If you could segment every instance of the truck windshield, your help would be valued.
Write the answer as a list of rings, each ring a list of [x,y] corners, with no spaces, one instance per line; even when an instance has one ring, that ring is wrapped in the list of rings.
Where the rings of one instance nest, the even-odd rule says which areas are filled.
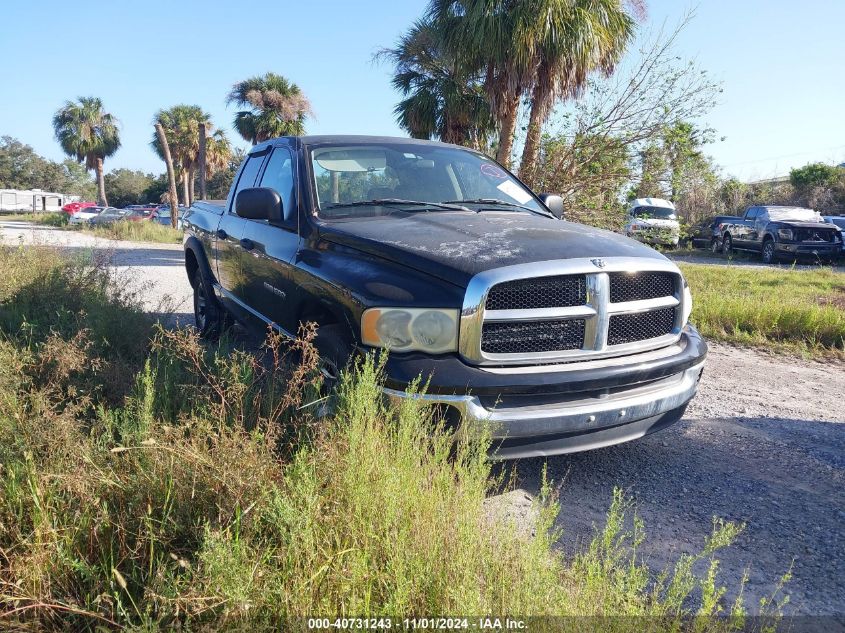
[[[398,143],[394,144],[354,144],[316,147],[310,151],[318,203],[317,215],[322,219],[358,217],[427,211],[471,210],[478,211],[492,209],[499,211],[548,213],[529,191],[507,172],[490,159],[476,152],[448,147]]]
[[[632,216],[636,218],[647,219],[651,218],[656,219],[676,219],[676,215],[674,210],[666,207],[646,206],[641,206],[635,208],[632,212]]]

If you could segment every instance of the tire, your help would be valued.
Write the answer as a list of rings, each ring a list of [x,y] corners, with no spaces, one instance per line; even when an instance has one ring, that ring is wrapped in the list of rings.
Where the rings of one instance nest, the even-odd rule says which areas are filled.
[[[711,239],[710,249],[713,254],[718,254],[722,253],[722,241],[715,237]]]
[[[195,273],[193,283],[194,293],[193,300],[195,325],[202,338],[213,341],[219,338],[224,328],[225,322],[225,312],[213,295],[209,296],[207,292],[207,286],[203,279],[201,272],[198,267]]]
[[[349,366],[353,353],[353,344],[349,339],[343,326],[334,324],[320,327],[314,340],[314,345],[319,355],[319,370],[323,377],[322,391],[325,395],[329,395],[333,392],[340,382],[341,373]]]
[[[722,242],[722,254],[729,256],[733,255],[732,239],[729,233],[724,235]]]
[[[776,263],[777,257],[775,252],[774,243],[773,239],[766,239],[763,244],[761,255],[763,263],[769,264]]]

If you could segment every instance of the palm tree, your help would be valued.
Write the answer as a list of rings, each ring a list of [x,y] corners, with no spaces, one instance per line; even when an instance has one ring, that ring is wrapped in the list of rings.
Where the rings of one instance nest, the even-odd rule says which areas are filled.
[[[263,76],[251,77],[234,85],[227,98],[227,104],[233,103],[243,109],[236,113],[233,125],[237,132],[246,140],[254,144],[280,136],[294,136],[304,134],[304,124],[306,117],[312,113],[309,102],[297,85],[274,73],[267,73]]]
[[[499,129],[499,136],[496,158],[502,164],[509,166],[515,132],[520,99],[531,84],[533,33],[525,24],[533,24],[536,19],[533,13],[536,0],[430,0],[427,17],[439,34],[446,49],[464,68],[481,74],[486,95]]]
[[[393,49],[382,50],[377,56],[389,59],[396,66],[392,84],[405,97],[396,107],[397,123],[413,137],[429,139],[435,137],[443,141],[486,149],[489,136],[494,130],[494,123],[477,73],[468,70],[446,51],[436,30],[428,20],[420,20],[414,24]]]
[[[159,110],[154,119],[161,124],[165,131],[172,156],[183,190],[183,203],[189,206],[193,200],[194,177],[199,157],[199,131],[201,126],[211,127],[210,115],[202,110],[200,106],[180,104],[167,109]],[[163,151],[158,136],[154,134],[151,145],[159,156],[163,158]]]
[[[161,155],[166,165],[168,180],[168,196],[171,209],[171,224],[172,228],[176,229],[178,225],[178,198],[174,165],[165,131],[163,126],[160,121],[155,121],[154,126],[159,145]]]
[[[80,97],[77,102],[67,101],[64,106],[57,111],[53,118],[53,127],[56,138],[65,153],[74,158],[80,163],[84,162],[87,169],[96,171],[98,194],[98,204],[108,205],[105,192],[103,162],[105,158],[113,155],[120,148],[119,129],[119,121],[112,115],[104,111],[101,99],[93,97]]]
[[[206,177],[209,178],[219,171],[227,168],[232,156],[232,148],[229,140],[222,130],[218,130],[206,138]]]
[[[520,26],[532,34],[533,81],[530,91],[530,118],[519,171],[520,178],[530,185],[534,184],[542,128],[557,100],[577,96],[583,91],[589,74],[597,70],[609,76],[621,57],[633,33],[634,21],[623,9],[621,0],[531,0],[534,19]]]

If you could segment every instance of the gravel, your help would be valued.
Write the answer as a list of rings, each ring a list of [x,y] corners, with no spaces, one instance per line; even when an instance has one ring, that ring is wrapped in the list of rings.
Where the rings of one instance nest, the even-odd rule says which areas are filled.
[[[682,554],[698,552],[712,529],[713,516],[746,523],[746,529],[733,546],[720,552],[720,578],[729,588],[728,598],[734,595],[743,574],[747,570],[746,603],[753,614],[761,598],[770,594],[781,575],[792,568],[793,577],[786,588],[791,597],[786,614],[845,614],[845,505],[842,500],[845,471],[845,364],[838,362],[819,363],[718,344],[712,344],[700,390],[680,422],[666,430],[631,443],[575,455],[521,461],[516,464],[516,489],[488,500],[491,512],[512,518],[521,532],[532,533],[532,501],[538,493],[543,465],[548,465],[548,475],[560,486],[562,545],[566,550],[585,544],[602,524],[615,487],[620,487],[634,502],[648,536],[639,553],[654,571],[668,567]],[[105,256],[132,287],[143,293],[147,309],[165,314],[170,323],[191,323],[191,289],[183,269],[181,246],[119,242],[18,223],[0,222],[0,238],[4,243],[47,244],[70,250],[92,250]]]

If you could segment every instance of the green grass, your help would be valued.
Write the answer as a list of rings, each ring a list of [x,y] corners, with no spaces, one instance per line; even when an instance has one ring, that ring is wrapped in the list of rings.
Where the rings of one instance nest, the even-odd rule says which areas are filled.
[[[813,356],[843,356],[845,352],[845,274],[828,268],[809,270],[768,269],[736,266],[716,266],[679,263],[693,293],[693,309],[691,320],[705,337],[733,343],[763,347],[778,351],[796,352]]]
[[[42,212],[40,213],[8,214],[0,214],[0,220],[5,221],[22,221],[56,227],[63,227],[68,225],[69,215],[62,212]]]
[[[697,615],[696,631],[730,630],[743,627],[743,602],[725,603],[716,554],[736,537],[742,526],[719,521],[699,554],[682,556],[672,568],[655,575],[636,554],[645,532],[629,501],[618,492],[609,500],[607,523],[584,550],[561,552],[554,523],[560,512],[552,485],[544,483],[533,535],[521,534],[508,521],[485,513],[484,498],[504,485],[485,458],[489,443],[482,431],[455,438],[419,400],[389,407],[380,397],[381,365],[371,357],[343,378],[332,417],[318,417],[319,381],[310,331],[304,331],[290,358],[278,339],[269,338],[261,354],[249,354],[224,343],[209,348],[191,330],[157,331],[107,272],[85,260],[66,261],[52,251],[0,248],[0,465],[0,611],[4,627],[20,630],[96,630],[126,627],[135,630],[282,630],[287,619],[301,616],[552,615],[650,616],[651,631],[679,630],[681,619]],[[628,630],[641,620],[602,621],[600,629]],[[768,603],[762,611],[776,613],[780,604]],[[109,379],[117,370],[130,380]]]
[[[0,215],[0,220],[30,222],[70,230],[78,230],[89,234],[108,239],[156,243],[182,243],[182,232],[156,222],[148,221],[131,222],[127,221],[118,222],[108,225],[92,226],[80,225],[72,226],[68,224],[68,215],[64,213],[30,213],[26,214],[12,214]]]
[[[135,222],[124,221],[111,224],[82,228],[84,232],[109,239],[144,242],[161,243],[181,243],[183,235],[182,231],[151,221],[141,221]]]

